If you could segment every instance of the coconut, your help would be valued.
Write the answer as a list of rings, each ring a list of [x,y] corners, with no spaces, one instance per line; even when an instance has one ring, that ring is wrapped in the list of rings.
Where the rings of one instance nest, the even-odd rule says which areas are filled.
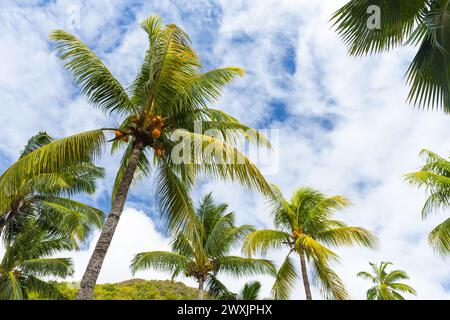
[[[155,149],[155,154],[157,157],[161,157],[163,153],[163,150],[159,148]]]
[[[129,138],[130,137],[127,136],[123,137],[123,141],[126,142],[130,141],[129,140]]]
[[[118,139],[119,138],[123,137],[124,133],[122,131],[116,130],[115,131],[115,135]]]
[[[160,137],[161,133],[161,131],[159,129],[155,128],[152,132],[152,134],[151,132],[153,138],[156,139]]]

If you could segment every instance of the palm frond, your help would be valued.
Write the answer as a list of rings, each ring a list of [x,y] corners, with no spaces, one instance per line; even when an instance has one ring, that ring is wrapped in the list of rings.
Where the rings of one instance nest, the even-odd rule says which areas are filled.
[[[293,263],[292,259],[288,255],[281,266],[277,273],[276,278],[274,284],[272,288],[272,296],[277,300],[285,300],[289,299],[290,294],[295,287],[295,282],[298,276]]]
[[[421,20],[426,5],[428,0],[351,0],[334,14],[331,19],[336,30],[348,48],[349,53],[357,56],[375,53],[392,49],[403,44],[413,32],[416,23]],[[369,28],[368,24],[371,12],[368,10],[370,6],[377,6],[380,10],[380,28]]]
[[[134,275],[138,271],[139,271],[151,268],[157,270],[170,272],[174,272],[176,269],[180,269],[186,268],[190,260],[181,255],[174,253],[170,252],[158,251],[153,251],[151,252],[143,252],[135,255],[131,263],[131,270]]]
[[[246,255],[251,256],[256,253],[259,252],[264,255],[268,249],[273,248],[281,248],[282,246],[289,245],[290,241],[290,235],[282,231],[274,230],[258,230],[249,234],[246,238],[244,242],[242,250]]]
[[[239,277],[250,276],[261,274],[275,275],[276,271],[274,265],[271,261],[264,259],[259,259],[247,258],[236,256],[228,256],[224,257],[220,257],[218,260],[220,267],[220,271]]]
[[[435,251],[444,256],[450,254],[450,217],[434,228],[430,233],[428,237],[428,241]]]
[[[59,57],[63,60],[67,60],[64,67],[72,73],[75,83],[80,86],[83,92],[92,104],[100,109],[109,113],[126,114],[134,111],[134,108],[126,92],[120,83],[110,72],[100,59],[80,40],[71,34],[62,30],[55,30],[50,34],[50,39],[56,42],[56,47]]]

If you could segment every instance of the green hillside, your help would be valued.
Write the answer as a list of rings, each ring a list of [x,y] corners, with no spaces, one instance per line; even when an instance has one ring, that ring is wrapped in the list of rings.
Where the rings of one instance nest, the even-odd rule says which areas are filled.
[[[98,284],[94,291],[94,298],[97,300],[178,300],[197,299],[197,290],[187,286],[184,283],[167,280],[154,280],[132,279],[120,283],[104,284]],[[70,299],[74,299],[77,291],[77,283],[71,283],[64,282],[56,284],[60,290],[66,294]],[[40,299],[40,296],[32,295],[29,299]]]

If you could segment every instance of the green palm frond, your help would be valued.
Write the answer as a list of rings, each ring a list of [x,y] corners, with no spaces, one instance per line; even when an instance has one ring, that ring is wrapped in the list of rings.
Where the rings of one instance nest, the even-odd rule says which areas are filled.
[[[351,299],[342,281],[339,277],[330,267],[325,260],[314,259],[312,260],[313,270],[313,279],[321,288],[322,295],[327,299],[346,300]]]
[[[330,245],[337,246],[348,246],[359,245],[365,247],[374,248],[376,244],[377,240],[376,236],[372,233],[364,228],[356,227],[339,227],[337,228],[329,229],[318,233],[318,238],[325,243]]]
[[[239,299],[242,300],[258,300],[258,299],[262,285],[259,281],[253,281],[251,282],[247,282],[244,286],[244,287],[239,294]]]
[[[348,48],[350,54],[355,55],[365,55],[393,49],[394,48],[403,44],[414,31],[414,26],[423,14],[427,0],[351,0],[334,14],[332,18],[337,32],[341,37]],[[370,15],[367,10],[372,4],[380,8],[380,14],[381,22],[380,29],[371,29],[367,26]]]
[[[359,277],[369,280],[373,281],[371,282],[376,282],[376,278],[369,273],[364,271],[362,271],[357,273],[357,277]]]
[[[151,268],[162,271],[173,272],[177,269],[182,268],[180,269],[186,268],[190,261],[185,257],[176,253],[160,251],[155,251],[151,252],[146,252],[140,253],[135,255],[131,263],[131,268],[133,275],[138,271],[146,269]]]
[[[192,150],[196,150],[198,145],[202,152],[193,152],[191,158],[193,163],[198,164],[198,170],[211,178],[220,179],[233,182],[237,182],[251,190],[256,190],[269,197],[273,197],[272,189],[256,166],[251,162],[249,158],[235,147],[225,142],[214,137],[197,133],[189,132],[185,130],[177,130],[176,135],[192,144]]]
[[[76,212],[81,213],[85,216],[86,220],[88,223],[98,227],[101,227],[106,216],[104,212],[98,209],[80,202],[71,199],[52,196],[41,196],[37,198],[47,203],[51,203],[59,205]]]
[[[73,275],[74,271],[73,266],[71,259],[67,258],[38,258],[27,260],[21,263],[20,267],[28,274],[36,276],[54,276],[64,278]]]
[[[55,30],[50,34],[50,39],[56,42],[56,48],[59,56],[62,60],[66,60],[65,68],[72,73],[75,83],[80,86],[83,92],[88,98],[91,103],[105,112],[122,114],[134,111],[133,106],[126,92],[120,83],[110,72],[100,59],[80,40],[71,34],[62,30]]]
[[[246,237],[242,250],[246,255],[251,256],[259,251],[262,254],[266,254],[268,249],[273,248],[280,248],[290,243],[290,235],[282,231],[272,230],[258,230],[251,233]]]
[[[214,297],[219,300],[235,300],[237,299],[237,295],[230,291],[229,290],[218,278],[214,276],[210,276],[207,281],[206,283],[206,287],[209,295],[213,296]]]
[[[16,277],[12,271],[6,273],[2,273],[2,275],[0,278],[0,300],[23,300],[27,294],[23,290],[20,280]]]
[[[295,282],[298,276],[293,263],[292,259],[288,255],[279,269],[277,273],[276,278],[274,284],[272,288],[272,296],[277,300],[287,300],[295,287]]]
[[[58,289],[54,284],[40,280],[39,278],[33,276],[29,276],[26,281],[26,285],[30,292],[34,292],[38,293],[42,297],[57,300],[69,300],[68,296],[58,290]]]
[[[430,233],[428,237],[428,241],[435,251],[442,255],[447,255],[450,251],[450,217],[434,228]]]
[[[197,226],[196,221],[198,219],[193,218],[194,214],[194,208],[185,183],[174,173],[166,162],[163,160],[159,162],[156,177],[156,194],[157,204],[160,210],[161,214],[165,214],[168,218],[168,224],[170,229],[175,230],[182,228],[188,232],[194,232]]]
[[[391,283],[390,286],[393,289],[398,291],[405,292],[410,294],[415,295],[417,294],[416,290],[411,287],[411,286],[401,283]]]
[[[339,259],[336,253],[321,244],[317,241],[311,237],[305,234],[301,234],[297,240],[295,244],[296,250],[300,253],[302,252],[306,254],[307,257],[311,257],[313,261],[314,260],[323,261],[333,260],[337,261]]]
[[[32,178],[41,174],[52,172],[57,172],[68,166],[83,163],[89,163],[94,160],[100,155],[105,138],[104,134],[102,130],[93,130],[54,141],[28,154],[20,159],[7,169],[0,177],[0,204],[3,204],[9,195],[19,192],[22,186],[21,183],[24,179]],[[0,208],[1,212],[5,212],[5,208]]]
[[[259,259],[247,258],[236,256],[227,256],[225,257],[219,257],[218,261],[220,265],[220,270],[231,275],[239,277],[251,276],[261,274],[276,275],[276,270],[272,261],[264,259]]]

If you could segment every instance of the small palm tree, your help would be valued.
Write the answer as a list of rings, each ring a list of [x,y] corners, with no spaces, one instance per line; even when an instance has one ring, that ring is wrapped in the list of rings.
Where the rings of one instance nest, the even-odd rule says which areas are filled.
[[[0,264],[0,300],[18,300],[27,299],[31,292],[37,293],[44,298],[57,299],[67,299],[67,297],[60,292],[54,284],[44,281],[39,277],[57,277],[64,278],[73,274],[72,261],[67,258],[47,258],[62,250],[72,249],[72,244],[64,237],[58,236],[47,229],[42,228],[36,216],[31,215],[22,219],[24,230],[15,235],[14,240],[6,244],[6,249]]]
[[[90,194],[94,192],[96,187],[96,180],[103,177],[104,173],[103,169],[95,166],[91,163],[78,163],[61,167],[58,171],[44,172],[31,177],[25,175],[18,181],[13,193],[3,194],[0,204],[0,234],[5,242],[12,242],[17,234],[24,231],[28,224],[28,218],[34,215],[36,223],[57,234],[66,237],[72,244],[74,248],[78,248],[78,243],[86,239],[92,226],[101,227],[105,216],[103,212],[97,209],[67,197],[83,192]],[[27,144],[22,151],[19,161],[37,149],[50,144],[53,140],[47,133],[41,132],[30,138]]]
[[[244,286],[242,290],[240,292],[237,297],[237,300],[258,300],[261,288],[261,283],[258,281],[253,281],[251,282],[247,282]]]
[[[427,218],[434,210],[450,208],[450,161],[447,160],[428,150],[424,150],[420,153],[425,159],[425,164],[420,171],[412,173],[406,175],[406,180],[413,185],[426,188],[430,195],[426,201],[422,210],[422,218]],[[444,221],[431,231],[428,238],[429,242],[434,249],[442,255],[446,255],[450,254],[450,218]]]
[[[236,148],[242,139],[268,147],[269,143],[265,137],[222,111],[207,107],[219,99],[223,88],[237,76],[243,75],[243,70],[235,67],[224,68],[203,72],[198,56],[191,46],[188,35],[174,24],[163,26],[160,18],[150,17],[142,22],[141,26],[148,36],[149,47],[145,54],[141,68],[127,91],[101,61],[85,44],[73,35],[61,30],[52,31],[51,39],[55,41],[60,58],[66,62],[65,66],[72,74],[76,83],[94,106],[120,119],[120,125],[85,132],[55,141],[27,155],[0,177],[0,188],[6,193],[15,192],[16,183],[25,176],[32,177],[43,172],[53,172],[62,166],[92,161],[100,156],[109,136],[113,151],[124,146],[124,151],[111,196],[111,208],[80,285],[77,299],[90,299],[104,260],[119,221],[132,181],[153,174],[156,188],[154,194],[157,206],[168,221],[168,225],[173,231],[182,228],[188,233],[194,229],[190,222],[196,220],[191,216],[195,213],[188,193],[198,175],[238,182],[249,189],[261,191],[264,195],[271,196],[270,187],[256,166]]]
[[[367,292],[367,300],[404,300],[404,297],[398,292],[403,292],[415,295],[417,294],[415,290],[408,285],[398,282],[400,280],[404,280],[409,279],[408,275],[402,270],[394,270],[389,272],[385,271],[387,267],[393,263],[389,262],[381,262],[380,265],[370,262],[372,268],[373,274],[363,271],[358,273],[357,276],[371,281],[375,284]]]
[[[239,277],[257,274],[275,274],[273,263],[264,259],[254,259],[228,255],[230,250],[238,246],[243,238],[251,231],[252,227],[245,225],[237,227],[234,224],[234,213],[226,213],[227,204],[215,204],[210,194],[203,198],[194,216],[195,222],[195,231],[187,236],[184,232],[180,232],[173,238],[172,245],[173,252],[164,252],[158,251],[138,253],[132,261],[131,267],[133,274],[140,270],[151,268],[171,272],[173,278],[184,272],[184,276],[195,278],[198,283],[198,300],[203,299],[205,285],[209,287],[225,287],[217,278],[217,274],[224,273]]]
[[[274,299],[288,299],[297,277],[297,273],[290,255],[296,252],[299,256],[303,283],[307,299],[312,300],[309,278],[307,268],[307,260],[311,263],[314,281],[321,286],[323,295],[327,298],[340,299],[348,299],[348,294],[342,282],[336,273],[331,269],[330,262],[338,259],[338,255],[326,246],[346,246],[359,245],[367,247],[373,247],[376,241],[375,235],[363,228],[347,226],[344,222],[332,219],[335,210],[344,208],[350,204],[349,200],[342,196],[327,197],[318,191],[308,187],[303,187],[296,190],[290,202],[283,198],[280,190],[273,186],[276,197],[273,210],[275,225],[279,230],[258,230],[251,233],[246,238],[243,249],[249,256],[258,251],[265,254],[269,248],[280,248],[285,246],[290,250],[279,270],[272,291]]]
[[[252,281],[246,283],[240,292],[236,294],[227,289],[222,283],[213,283],[208,289],[208,294],[220,300],[258,300],[261,288],[261,283],[258,281]]]
[[[446,113],[450,113],[450,0],[351,0],[334,14],[332,18],[339,34],[348,47],[350,54],[359,56],[391,50],[396,47],[403,45],[409,45],[418,46],[418,51],[407,72],[407,81],[411,88],[408,101],[420,107],[443,109]],[[379,8],[379,13],[380,25],[375,27],[368,27],[369,14],[378,14],[370,8]]]

